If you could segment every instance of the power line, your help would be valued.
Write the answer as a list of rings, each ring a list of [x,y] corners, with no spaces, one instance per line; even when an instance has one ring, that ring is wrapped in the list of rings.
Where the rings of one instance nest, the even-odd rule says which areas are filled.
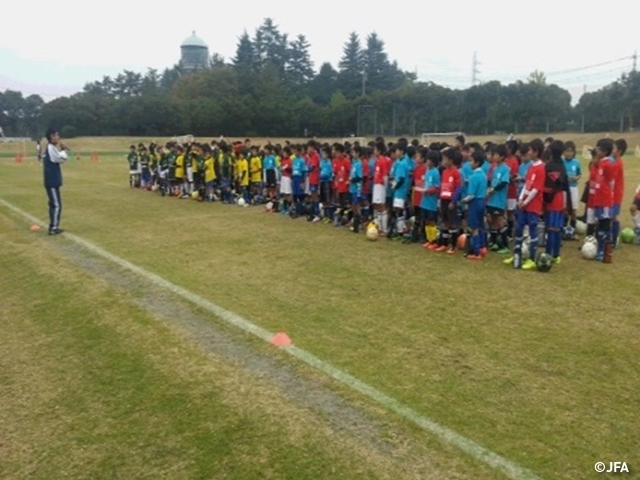
[[[578,71],[590,69],[615,63],[626,60],[632,59],[635,56],[631,55],[631,56],[624,57],[614,60],[603,62],[597,64],[569,69],[552,72],[545,73],[546,76],[558,75],[568,73],[572,73]]]

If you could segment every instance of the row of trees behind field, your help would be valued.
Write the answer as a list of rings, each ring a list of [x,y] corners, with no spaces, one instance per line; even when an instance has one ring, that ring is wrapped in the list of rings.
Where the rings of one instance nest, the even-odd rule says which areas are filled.
[[[344,46],[343,55],[336,67],[326,62],[316,68],[310,58],[308,42],[303,34],[291,39],[267,18],[251,37],[246,31],[239,39],[235,58],[226,60],[214,53],[210,68],[189,74],[184,73],[178,64],[161,72],[150,68],[146,73],[129,71],[86,84],[82,92],[46,103],[37,95],[25,96],[16,91],[0,92],[0,124],[7,136],[37,135],[48,124],[62,129],[65,136],[108,135],[162,136],[179,134],[243,136],[300,136],[393,135],[458,130],[473,134],[504,132],[518,133],[571,130],[588,132],[630,130],[640,121],[640,72],[630,72],[601,90],[583,95],[577,105],[572,107],[570,92],[547,81],[543,72],[533,72],[528,79],[506,85],[494,80],[462,90],[416,80],[415,74],[401,70],[387,55],[383,41],[374,32],[362,39],[352,32]]]

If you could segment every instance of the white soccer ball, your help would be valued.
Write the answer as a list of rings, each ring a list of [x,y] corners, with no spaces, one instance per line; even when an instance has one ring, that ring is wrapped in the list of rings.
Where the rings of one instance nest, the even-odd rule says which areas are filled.
[[[594,245],[597,246],[598,242],[596,237],[594,236],[589,236],[585,238],[584,242],[585,244],[589,243]]]
[[[273,202],[268,202],[265,206],[266,212],[267,210],[269,212],[273,210]]]
[[[585,243],[582,248],[581,251],[583,258],[587,259],[588,260],[594,260],[597,254],[597,244],[595,244],[591,242],[585,242]]]
[[[587,224],[584,222],[580,220],[576,221],[576,226],[575,230],[578,235],[585,235],[587,232]]]
[[[377,225],[373,222],[367,227],[366,232],[366,236],[368,240],[372,241],[376,241],[378,238],[378,230]]]
[[[239,207],[245,207],[246,205],[246,200],[245,202],[244,198],[239,198],[237,203]]]

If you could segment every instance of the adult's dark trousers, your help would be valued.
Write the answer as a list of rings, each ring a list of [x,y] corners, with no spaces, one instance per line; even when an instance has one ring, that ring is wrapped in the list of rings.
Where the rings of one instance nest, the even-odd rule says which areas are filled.
[[[62,203],[60,193],[60,187],[54,188],[46,188],[47,194],[48,195],[49,215],[50,221],[49,226],[49,230],[53,230],[59,228],[61,212],[62,208]]]

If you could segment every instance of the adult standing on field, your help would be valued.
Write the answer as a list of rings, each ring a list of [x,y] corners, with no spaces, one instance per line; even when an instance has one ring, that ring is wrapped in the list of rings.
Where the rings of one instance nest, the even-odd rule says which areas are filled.
[[[44,185],[48,196],[49,214],[50,221],[49,226],[49,235],[56,235],[64,232],[59,228],[62,205],[60,193],[60,188],[62,185],[62,175],[60,165],[68,159],[67,148],[60,140],[59,133],[54,128],[49,128],[46,133],[46,137],[48,142],[47,148],[43,159]]]

